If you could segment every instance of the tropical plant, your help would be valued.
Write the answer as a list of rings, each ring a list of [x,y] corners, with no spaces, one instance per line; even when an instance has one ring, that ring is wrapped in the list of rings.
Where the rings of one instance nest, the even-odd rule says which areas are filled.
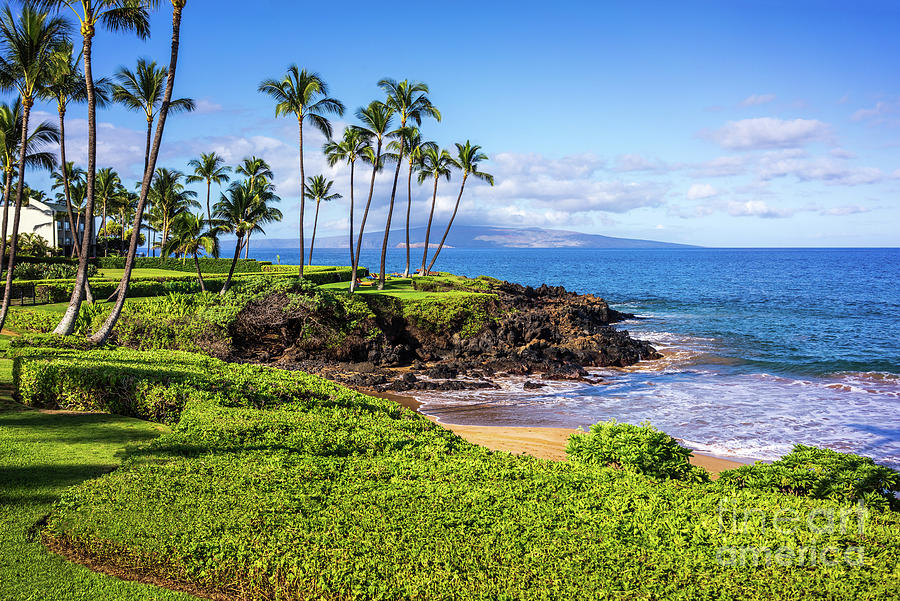
[[[70,9],[77,19],[83,40],[82,51],[88,110],[87,168],[85,187],[85,224],[92,224],[94,216],[94,187],[96,171],[96,118],[97,96],[92,67],[93,41],[98,23],[112,31],[133,31],[142,39],[149,36],[149,9],[158,6],[158,0],[32,0],[36,5],[47,8]],[[88,252],[83,252],[79,258],[79,266],[69,305],[54,333],[61,335],[70,335],[73,331],[85,290],[85,285],[88,275]],[[80,248],[89,248],[91,241],[91,227],[86,225]],[[183,4],[184,0],[174,0]]]
[[[421,275],[427,275],[426,265],[432,221],[435,209],[438,184],[441,177],[449,181],[452,167],[454,163],[452,156],[445,150],[439,149],[438,145],[430,145],[422,149],[417,167],[419,184],[424,183],[429,177],[433,178],[433,195],[425,235],[421,271]]]
[[[366,153],[372,151],[367,134],[359,128],[350,126],[345,128],[341,142],[329,141],[324,145],[323,149],[330,166],[334,167],[337,163],[344,161],[350,165],[350,189],[349,234],[350,265],[354,259],[354,244],[353,240],[354,232],[354,177],[356,160],[360,158]]]
[[[106,341],[121,314],[126,298],[140,238],[140,231],[150,186],[151,176],[155,169],[173,93],[180,41],[180,30],[183,11],[187,0],[172,0],[172,29],[170,49],[170,56],[165,89],[157,122],[157,126],[150,152],[149,159],[144,172],[134,218],[132,232],[126,257],[124,272],[118,288],[115,304],[108,317],[100,328],[90,339],[94,344],[101,344]],[[141,0],[130,0],[135,4],[139,4]]]
[[[24,178],[28,149],[30,112],[41,89],[45,85],[54,48],[64,41],[68,30],[67,22],[60,18],[50,16],[25,3],[17,15],[7,6],[0,15],[0,86],[14,89],[21,100],[22,110],[22,122],[20,135],[16,202],[11,233],[11,239],[3,301],[0,311],[0,329],[4,324],[9,307],[14,272],[21,211],[23,200]]]
[[[214,214],[219,221],[219,231],[233,234],[237,237],[234,255],[226,281],[220,293],[224,295],[230,288],[232,279],[244,238],[251,231],[265,232],[260,225],[271,219],[271,208],[267,206],[267,200],[261,197],[261,188],[257,185],[251,185],[249,181],[243,182],[234,182],[216,204]]]
[[[123,192],[125,192],[119,175],[110,166],[99,170],[97,174],[95,186],[95,193],[102,206],[100,229],[98,231],[98,235],[102,232],[105,238],[104,247],[104,256],[108,256],[108,236],[106,231],[107,221],[107,214],[109,206],[114,203]]]
[[[75,54],[71,42],[66,41],[55,49],[50,66],[47,82],[41,93],[41,97],[49,101],[56,102],[59,119],[59,165],[66,165],[65,114],[70,103],[82,103],[87,101],[87,87],[79,66],[83,53]],[[73,234],[71,256],[79,256],[80,246],[75,233],[77,229],[71,198],[71,193],[67,171],[62,170],[62,192],[61,199],[66,207],[69,226]],[[109,80],[104,78],[95,82],[95,99],[97,106],[105,106],[108,102],[111,93]]]
[[[274,99],[276,103],[276,117],[292,114],[297,118],[299,134],[300,202],[299,230],[300,234],[300,261],[299,274],[303,276],[304,266],[304,234],[305,188],[302,184],[306,181],[304,165],[303,146],[303,126],[307,119],[330,140],[332,133],[332,127],[326,115],[343,115],[345,108],[341,102],[328,96],[328,88],[323,79],[317,74],[291,64],[282,80],[268,79],[260,83],[258,90]]]
[[[237,174],[244,175],[247,179],[251,188],[259,184],[261,188],[265,188],[274,177],[274,175],[269,164],[263,159],[255,156],[251,156],[243,159],[241,163],[235,170]],[[251,229],[244,240],[244,246],[245,258],[249,258],[249,250],[250,240],[252,233]]]
[[[25,232],[18,235],[17,247],[21,256],[38,257],[46,257],[50,255],[53,250],[48,241],[38,234],[30,232]]]
[[[407,184],[408,196],[408,200],[406,216],[405,233],[406,260],[404,273],[403,277],[408,278],[410,275],[410,225],[412,198],[412,176],[417,167],[421,162],[424,152],[429,148],[437,148],[436,143],[429,141],[422,141],[420,133],[417,128],[408,128],[409,132],[407,139],[408,181]]]
[[[0,273],[2,273],[6,251],[6,242],[8,227],[8,213],[12,183],[16,178],[15,174],[19,159],[23,120],[21,98],[16,98],[12,104],[0,104],[0,165],[3,175],[3,207],[2,228],[0,228]],[[26,167],[52,169],[55,162],[54,155],[45,149],[48,145],[59,142],[58,130],[51,123],[43,122],[33,129],[28,138],[26,149]]]
[[[229,181],[228,174],[232,169],[225,165],[225,160],[215,152],[209,153],[201,153],[200,158],[190,160],[188,166],[194,169],[193,173],[188,175],[186,179],[187,183],[205,182],[207,187],[206,204],[209,227],[212,227],[212,213],[210,201],[211,185],[213,183],[220,185]]]
[[[305,194],[316,201],[316,207],[313,232],[310,247],[309,259],[308,263],[312,266],[313,251],[320,205],[323,202],[328,202],[342,197],[342,195],[335,193],[331,193],[331,189],[334,183],[332,180],[328,180],[322,175],[308,177]]]
[[[159,224],[161,237],[159,246],[161,250],[166,247],[170,233],[173,221],[181,214],[200,207],[200,203],[196,200],[197,192],[186,188],[182,182],[183,175],[180,171],[163,168],[159,168],[156,173],[149,192],[149,197],[161,220]]]
[[[197,215],[193,213],[182,213],[173,221],[172,236],[163,250],[163,256],[173,253],[185,256],[189,255],[193,257],[202,293],[206,290],[198,255],[201,251],[214,258],[218,258],[219,250],[218,234],[221,228],[216,227],[209,229],[204,229],[206,223],[201,215]]]
[[[66,162],[63,168],[53,172],[51,176],[54,182],[51,188],[53,190],[59,190],[55,195],[57,202],[66,203],[66,189],[68,189],[68,197],[74,221],[70,226],[73,240],[73,255],[75,246],[78,246],[77,233],[80,229],[85,192],[86,171],[71,162]]]
[[[396,135],[398,141],[396,159],[396,165],[388,210],[384,237],[382,246],[378,284],[378,289],[383,291],[386,275],[385,270],[387,248],[389,243],[390,228],[400,169],[403,158],[406,154],[407,150],[406,140],[411,134],[407,127],[408,122],[419,126],[423,117],[430,116],[440,121],[441,117],[440,113],[432,104],[427,95],[429,89],[426,84],[419,82],[410,83],[407,79],[400,82],[390,79],[382,79],[378,85],[387,95],[386,103],[398,116],[400,122]],[[407,253],[409,248],[408,239],[408,221],[407,224]]]
[[[430,272],[447,238],[458,210],[468,176],[487,182],[490,186],[494,186],[494,177],[490,174],[479,170],[479,163],[488,160],[487,155],[481,152],[481,146],[473,145],[467,140],[465,145],[456,142],[457,156],[454,160],[454,165],[463,172],[460,190],[452,214],[440,243],[430,263],[427,271]]]
[[[383,166],[382,150],[386,139],[390,134],[394,110],[381,101],[373,101],[366,107],[356,110],[356,116],[363,124],[357,127],[368,139],[374,139],[376,146],[374,152],[370,149],[362,155],[363,159],[371,163],[373,167],[367,200],[364,211],[352,265],[352,274],[350,286],[350,292],[355,292],[357,285],[357,277],[360,252],[368,214],[373,196],[376,174]]]
[[[158,67],[155,61],[150,61],[140,58],[134,71],[121,66],[114,76],[117,83],[113,85],[113,100],[130,110],[144,113],[147,123],[144,162],[144,170],[146,171],[150,156],[152,129],[156,114],[162,105],[168,69],[164,66]],[[183,98],[170,101],[167,106],[169,111],[176,112],[189,112],[195,110],[195,105],[192,99]]]

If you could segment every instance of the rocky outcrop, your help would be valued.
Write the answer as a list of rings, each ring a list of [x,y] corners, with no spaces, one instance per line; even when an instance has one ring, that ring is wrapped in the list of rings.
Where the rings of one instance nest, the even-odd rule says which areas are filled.
[[[269,363],[316,372],[357,387],[384,390],[456,390],[494,387],[493,379],[499,376],[540,374],[541,379],[583,379],[587,374],[585,367],[625,366],[661,356],[647,343],[633,339],[626,331],[616,329],[612,324],[634,316],[612,310],[602,298],[570,292],[561,287],[528,287],[499,281],[490,291],[494,296],[486,309],[487,317],[476,333],[465,336],[457,331],[435,331],[404,317],[399,303],[368,300],[372,315],[354,322],[354,327],[347,331],[347,317],[334,310],[297,302],[286,295],[274,295],[254,301],[239,315],[231,329],[234,358]],[[541,385],[531,379],[528,387],[536,389]]]

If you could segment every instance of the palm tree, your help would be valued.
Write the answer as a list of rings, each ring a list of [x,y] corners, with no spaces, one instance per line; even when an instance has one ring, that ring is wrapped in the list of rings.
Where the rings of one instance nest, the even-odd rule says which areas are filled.
[[[41,94],[42,98],[56,102],[59,119],[59,165],[66,165],[65,115],[69,104],[73,102],[80,103],[87,101],[87,91],[85,79],[79,68],[82,57],[81,53],[75,55],[71,42],[66,41],[55,50],[51,64],[47,84]],[[66,207],[69,226],[73,234],[72,257],[81,254],[77,238],[74,234],[76,225],[71,202],[71,192],[66,170],[62,170],[63,193],[62,198]],[[111,83],[104,77],[95,83],[95,99],[97,106],[104,106],[108,103]]]
[[[107,212],[110,204],[116,201],[121,192],[122,184],[120,177],[112,168],[108,167],[99,170],[97,174],[95,188],[95,193],[98,199],[102,204],[102,213],[100,231],[104,232],[104,256],[108,256],[108,251],[107,218]]]
[[[156,173],[148,195],[153,205],[157,210],[162,220],[160,226],[161,240],[159,245],[161,250],[166,247],[173,222],[178,216],[193,209],[200,208],[200,203],[196,200],[197,192],[187,189],[181,181],[184,176],[180,171],[160,168]],[[162,256],[167,256],[163,251]]]
[[[314,221],[314,227],[311,241],[309,259],[308,263],[312,266],[312,260],[319,210],[321,202],[328,202],[342,197],[342,195],[336,193],[332,194],[331,189],[334,183],[332,180],[328,180],[322,175],[308,177],[305,194],[316,201],[316,209]]]
[[[97,96],[92,70],[92,49],[98,23],[113,31],[133,31],[142,39],[149,37],[149,9],[158,6],[158,0],[33,0],[34,4],[42,7],[59,9],[68,8],[76,15],[83,38],[82,51],[88,110],[87,172],[85,186],[85,224],[92,223],[94,208],[94,188],[96,169],[96,116]],[[85,291],[87,277],[89,252],[85,251],[80,254],[76,279],[69,305],[62,319],[54,330],[56,334],[67,335],[72,333]],[[81,245],[81,249],[90,249],[92,227],[85,227]]]
[[[338,162],[345,161],[350,165],[350,200],[349,223],[349,238],[350,264],[352,265],[354,257],[354,245],[353,241],[354,229],[354,179],[355,163],[367,150],[371,152],[371,146],[368,137],[363,130],[352,126],[345,128],[341,142],[329,141],[324,145],[323,149],[330,166],[334,167]]]
[[[454,163],[452,156],[445,150],[441,150],[434,144],[423,149],[418,166],[418,181],[420,185],[430,177],[434,179],[433,190],[433,196],[425,236],[421,271],[421,275],[427,275],[426,266],[431,227],[436,203],[436,199],[439,180],[442,176],[449,181],[452,167]]]
[[[149,161],[152,130],[157,110],[161,107],[167,75],[167,67],[157,67],[155,61],[148,62],[143,58],[138,60],[136,69],[133,71],[121,66],[114,76],[118,83],[113,86],[113,100],[131,110],[143,112],[147,121],[144,166],[145,172]],[[172,112],[190,112],[196,108],[193,100],[184,98],[170,101],[167,109]]]
[[[21,98],[16,98],[11,105],[0,103],[0,162],[3,173],[3,203],[2,232],[0,232],[0,274],[2,272],[5,255],[8,224],[8,212],[12,182],[15,180],[15,174],[19,159],[23,120]],[[43,149],[48,145],[59,141],[59,134],[55,127],[48,122],[43,122],[36,127],[28,137],[27,149],[25,162],[27,167],[52,169],[55,161],[53,154]]]
[[[451,228],[459,207],[463,192],[467,179],[470,175],[493,186],[495,180],[491,174],[479,170],[479,163],[488,160],[488,156],[481,152],[481,146],[473,145],[467,140],[465,145],[456,142],[457,156],[454,160],[454,165],[463,172],[463,176],[459,192],[452,215],[439,245],[428,267],[428,272],[430,272],[442,248]]]
[[[269,79],[261,82],[258,88],[259,92],[269,95],[276,101],[276,117],[292,114],[297,118],[299,131],[300,199],[300,263],[299,274],[303,276],[305,192],[305,176],[303,150],[303,126],[306,118],[330,140],[332,135],[332,127],[325,115],[331,114],[341,116],[346,108],[341,102],[328,96],[327,85],[318,74],[299,69],[296,65],[291,65],[282,80]]]
[[[407,181],[408,195],[408,199],[405,228],[406,264],[403,277],[408,278],[410,274],[410,222],[412,197],[411,190],[412,176],[416,166],[420,163],[425,150],[432,147],[437,149],[436,143],[429,141],[422,141],[420,133],[417,128],[407,128],[409,131],[407,138],[408,182]]]
[[[26,3],[16,16],[7,5],[0,17],[0,48],[2,52],[0,59],[0,83],[7,88],[14,88],[22,102],[22,123],[20,136],[16,201],[11,237],[6,282],[0,314],[0,329],[4,325],[10,302],[24,187],[24,177],[28,152],[29,124],[30,113],[39,92],[45,84],[54,48],[64,41],[68,28],[65,21],[38,11]]]
[[[184,213],[179,215],[173,223],[172,236],[163,250],[164,254],[174,253],[193,256],[202,293],[206,291],[205,284],[200,266],[198,254],[202,251],[210,256],[218,258],[219,253],[218,228],[214,227],[204,231],[204,226],[210,222],[204,220],[202,216],[191,213]]]
[[[238,260],[244,237],[251,231],[264,232],[260,224],[267,222],[272,217],[271,208],[267,206],[267,200],[261,196],[262,188],[257,185],[251,186],[249,181],[243,182],[234,182],[216,205],[214,214],[221,222],[219,231],[235,234],[237,238],[233,260],[225,284],[219,293],[224,295],[230,287],[235,267]]]
[[[152,175],[155,170],[173,92],[180,44],[180,29],[183,11],[187,0],[172,0],[173,9],[169,67],[167,74],[166,85],[157,121],[157,126],[150,153],[150,157],[144,172],[125,263],[124,273],[121,279],[115,304],[109,316],[101,327],[90,339],[94,344],[104,344],[120,316],[125,302],[140,238],[140,231]],[[143,0],[128,0],[131,5],[139,5]]]
[[[58,203],[66,203],[66,189],[68,189],[68,195],[74,222],[70,225],[73,241],[73,251],[72,256],[76,256],[74,248],[77,244],[77,233],[79,229],[83,202],[84,185],[86,172],[72,162],[65,162],[64,168],[52,172],[51,176],[54,181],[51,190],[59,190],[55,196]],[[78,186],[80,190],[76,193]]]
[[[248,180],[251,188],[255,186],[259,181],[262,186],[267,184],[275,177],[269,165],[264,159],[254,156],[244,158],[239,166],[235,170],[237,174],[244,175]],[[252,230],[248,232],[244,242],[245,258],[249,258],[249,246]]]
[[[210,202],[211,184],[214,183],[220,185],[229,181],[228,173],[232,169],[225,165],[225,160],[215,152],[209,153],[201,153],[200,158],[189,161],[188,166],[194,169],[193,174],[188,175],[186,179],[186,183],[194,183],[205,181],[207,186],[207,192],[206,203],[209,228],[212,222],[212,214]]]
[[[407,122],[414,122],[419,127],[423,117],[429,116],[434,117],[437,121],[441,120],[440,112],[433,106],[427,95],[429,89],[426,84],[419,82],[410,83],[407,79],[400,82],[390,79],[382,79],[378,84],[387,96],[386,104],[398,114],[400,122],[397,132],[398,141],[397,150],[397,158],[381,254],[378,289],[383,290],[385,282],[385,265],[394,203],[401,164],[406,152],[406,139],[410,133],[407,128]]]
[[[367,107],[358,109],[355,116],[364,124],[358,127],[365,136],[376,141],[376,148],[374,152],[370,149],[362,155],[364,160],[372,163],[373,167],[368,196],[361,224],[352,266],[350,292],[355,292],[357,285],[357,274],[359,262],[359,257],[367,218],[373,194],[376,174],[383,166],[382,148],[391,128],[394,111],[387,105],[379,101],[373,101]]]

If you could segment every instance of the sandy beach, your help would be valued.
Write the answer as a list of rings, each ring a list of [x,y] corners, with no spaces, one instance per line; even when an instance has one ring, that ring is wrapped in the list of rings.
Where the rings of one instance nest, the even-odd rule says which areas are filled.
[[[576,429],[545,427],[487,426],[477,426],[440,423],[467,441],[495,450],[509,452],[515,454],[525,454],[540,458],[558,461],[566,460],[565,448],[569,436],[577,431]],[[742,462],[701,454],[695,452],[691,460],[692,464],[705,468],[715,477],[719,472],[745,465]],[[392,400],[412,410],[419,412],[420,403],[412,397],[390,393],[380,393],[364,391],[368,394]]]

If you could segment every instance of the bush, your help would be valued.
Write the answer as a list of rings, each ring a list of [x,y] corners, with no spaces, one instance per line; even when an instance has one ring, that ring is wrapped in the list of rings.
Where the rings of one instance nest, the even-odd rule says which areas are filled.
[[[48,520],[44,540],[95,562],[224,595],[239,590],[243,598],[288,599],[568,599],[597,597],[599,591],[622,591],[620,597],[654,599],[889,598],[895,591],[895,566],[900,556],[900,515],[878,513],[867,522],[865,532],[814,532],[805,528],[746,531],[722,527],[722,502],[773,515],[842,510],[835,502],[674,481],[655,482],[631,471],[613,470],[587,461],[553,462],[487,451],[388,401],[368,397],[313,376],[248,365],[232,365],[187,353],[105,350],[81,352],[17,348],[15,363],[21,375],[20,395],[33,404],[118,408],[176,423],[175,431],[130,454],[121,469],[68,490]],[[762,547],[860,549],[866,560],[862,567],[837,562],[812,568],[777,564],[730,566],[720,561],[721,549]]]
[[[639,426],[613,421],[592,424],[588,433],[571,435],[566,448],[567,457],[578,462],[618,467],[624,470],[646,475],[658,480],[669,479],[698,482],[709,481],[708,471],[688,463],[692,451],[679,445],[675,439],[645,423]]]
[[[171,257],[135,257],[134,268],[150,268],[195,273],[196,267],[192,259],[187,260]],[[223,258],[201,257],[199,261],[203,273],[214,273],[227,275],[233,259]],[[261,262],[254,259],[238,259],[235,268],[235,273],[260,273],[263,265],[269,265],[269,262]],[[125,265],[125,257],[102,257],[97,259],[100,268],[123,269]]]
[[[34,280],[74,279],[77,273],[77,264],[69,263],[44,263],[30,262],[18,264],[18,261],[14,271],[15,280],[23,280],[27,281]],[[95,277],[98,271],[95,265],[88,264],[88,277]]]
[[[900,508],[896,493],[900,492],[900,472],[875,464],[873,460],[866,457],[803,445],[795,445],[791,453],[770,464],[760,462],[723,472],[718,484],[740,488],[775,491],[794,495],[848,502],[863,500],[869,507],[890,507],[896,510]]]
[[[492,320],[491,309],[495,299],[495,295],[474,293],[449,293],[445,295],[412,300],[403,302],[402,309],[403,316],[417,327],[433,333],[450,335],[458,333],[462,338],[468,338],[476,335]]]

